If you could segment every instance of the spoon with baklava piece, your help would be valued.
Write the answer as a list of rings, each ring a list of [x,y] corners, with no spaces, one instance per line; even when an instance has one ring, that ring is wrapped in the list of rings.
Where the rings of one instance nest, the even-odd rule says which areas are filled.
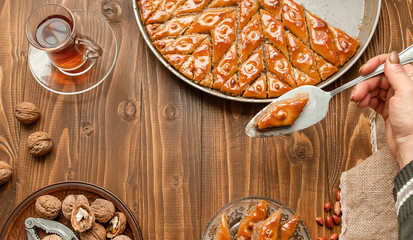
[[[310,85],[301,86],[290,91],[284,94],[272,102],[263,109],[250,120],[245,129],[246,133],[249,137],[272,137],[299,131],[307,128],[323,120],[327,114],[329,107],[329,103],[332,97],[345,90],[372,77],[384,72],[384,63],[378,67],[370,74],[361,76],[329,92],[327,92],[318,87]],[[413,44],[399,54],[400,62],[403,65],[413,62]]]

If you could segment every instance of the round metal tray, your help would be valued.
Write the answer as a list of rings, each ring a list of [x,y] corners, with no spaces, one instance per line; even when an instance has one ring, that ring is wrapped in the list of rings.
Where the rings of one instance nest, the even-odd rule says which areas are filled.
[[[355,55],[335,74],[328,79],[317,85],[318,87],[322,88],[330,84],[339,78],[354,65],[361,56],[367,47],[375,31],[379,18],[381,8],[382,0],[320,0],[316,1],[312,0],[294,0],[298,3],[303,5],[308,10],[314,14],[325,20],[331,25],[343,30],[351,36],[357,38],[360,42],[359,48]],[[200,85],[189,79],[183,75],[170,64],[163,57],[153,45],[151,40],[146,30],[142,21],[137,0],[132,0],[136,20],[140,31],[147,45],[164,66],[182,80],[192,86],[202,91],[225,99],[242,102],[261,103],[267,103],[272,102],[275,98],[261,99],[254,99],[230,96],[212,89]]]

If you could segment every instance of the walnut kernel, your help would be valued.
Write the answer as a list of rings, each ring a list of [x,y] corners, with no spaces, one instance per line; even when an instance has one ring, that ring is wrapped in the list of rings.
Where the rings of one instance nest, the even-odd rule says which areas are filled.
[[[113,203],[109,201],[104,199],[98,198],[91,204],[91,208],[95,215],[95,218],[97,222],[104,223],[109,222],[107,221],[111,220],[115,213],[115,207]]]
[[[111,240],[131,240],[128,236],[124,235],[120,235],[116,237]]]
[[[36,132],[29,135],[29,136],[27,140],[27,146],[30,153],[35,156],[42,156],[48,154],[51,150],[53,146],[52,141],[49,135],[45,132]]]
[[[71,217],[73,209],[82,204],[89,206],[89,202],[87,198],[83,195],[79,194],[81,195],[69,195],[63,200],[62,207],[62,212],[65,218],[69,220],[71,219]]]
[[[0,162],[0,185],[1,185],[9,181],[11,177],[12,173],[12,169],[8,163],[1,161]]]
[[[18,104],[17,105],[15,109],[15,116],[17,120],[24,124],[31,124],[37,121],[40,117],[40,111],[36,105],[32,103],[28,102],[22,102]]]
[[[108,239],[109,238],[113,238],[121,234],[122,234],[126,227],[127,223],[127,219],[125,215],[121,212],[116,212],[114,216],[110,221],[106,230]]]
[[[71,224],[73,228],[73,229],[81,233],[91,229],[92,225],[95,221],[95,217],[93,212],[89,206],[84,204],[81,204],[74,209],[73,209],[71,217]]]
[[[41,239],[44,240],[63,240],[63,238],[55,234],[51,235],[49,235]]]
[[[81,240],[104,240],[106,239],[106,235],[105,228],[100,224],[95,222],[92,224],[92,228],[87,231],[83,232],[79,234]]]
[[[60,200],[57,198],[51,195],[44,195],[39,197],[36,201],[35,206],[36,212],[42,217],[48,219],[53,219],[57,217],[61,209],[62,204]]]

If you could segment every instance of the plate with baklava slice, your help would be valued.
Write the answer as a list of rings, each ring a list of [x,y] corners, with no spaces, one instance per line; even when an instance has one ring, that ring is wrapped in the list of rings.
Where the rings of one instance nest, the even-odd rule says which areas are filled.
[[[303,0],[132,0],[139,29],[148,46],[160,61],[172,72],[182,80],[196,88],[214,95],[235,101],[252,102],[270,102],[291,89],[304,85],[326,86],[340,77],[355,64],[366,48],[376,28],[380,12],[381,0],[321,0],[317,1]]]
[[[270,198],[262,197],[245,197],[233,201],[227,204],[217,211],[207,224],[202,236],[202,240],[248,240],[271,239],[278,239],[282,240],[295,239],[306,240],[311,238],[307,229],[304,223],[299,216],[294,211],[284,204]]]

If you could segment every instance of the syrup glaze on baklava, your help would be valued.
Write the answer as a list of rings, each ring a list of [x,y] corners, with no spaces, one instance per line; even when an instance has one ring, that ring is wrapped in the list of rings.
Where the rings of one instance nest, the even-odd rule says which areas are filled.
[[[189,79],[205,87],[210,88],[228,95],[249,98],[275,98],[292,89],[304,85],[315,85],[327,79],[336,73],[357,51],[359,44],[357,40],[336,27],[330,25],[324,20],[308,11],[301,5],[292,0],[137,0],[142,20],[151,39],[153,44],[168,62],[176,69]]]

